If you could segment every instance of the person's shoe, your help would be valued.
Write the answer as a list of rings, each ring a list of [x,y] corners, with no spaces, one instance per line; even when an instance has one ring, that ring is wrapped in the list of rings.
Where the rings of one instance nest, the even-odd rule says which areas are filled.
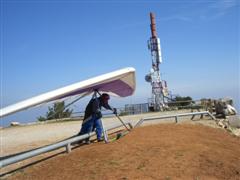
[[[85,143],[85,144],[89,145],[91,143],[90,140],[86,140]]]
[[[97,142],[101,142],[104,141],[102,138],[101,139],[97,139]]]
[[[77,141],[77,144],[82,144],[83,142],[83,140],[79,140],[81,141]]]

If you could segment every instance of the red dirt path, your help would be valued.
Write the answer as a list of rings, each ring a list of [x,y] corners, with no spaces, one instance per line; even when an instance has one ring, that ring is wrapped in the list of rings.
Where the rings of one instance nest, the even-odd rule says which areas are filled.
[[[240,138],[231,135],[221,129],[216,129],[200,125],[161,124],[161,125],[148,126],[134,129],[131,133],[118,140],[108,144],[100,143],[95,143],[90,145],[86,145],[75,149],[69,154],[62,154],[27,168],[9,177],[8,179],[81,179],[87,180],[110,179],[120,179],[124,180],[131,179],[163,179],[167,180],[174,179],[192,179],[196,180],[203,179],[240,179]]]

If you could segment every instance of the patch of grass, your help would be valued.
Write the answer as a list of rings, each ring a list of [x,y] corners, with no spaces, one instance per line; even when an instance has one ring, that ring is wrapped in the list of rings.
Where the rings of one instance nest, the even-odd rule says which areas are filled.
[[[184,155],[184,153],[180,151],[177,151],[175,154],[175,158],[183,157]]]
[[[167,177],[166,175],[165,180],[170,180],[172,178],[168,176]]]
[[[199,180],[202,179],[198,176],[197,176],[193,179],[195,180]]]
[[[108,164],[115,166],[119,166],[120,165],[118,161],[114,160],[110,160],[112,161],[108,161]]]
[[[146,167],[145,162],[141,162],[138,166],[137,169],[140,170],[144,169]]]

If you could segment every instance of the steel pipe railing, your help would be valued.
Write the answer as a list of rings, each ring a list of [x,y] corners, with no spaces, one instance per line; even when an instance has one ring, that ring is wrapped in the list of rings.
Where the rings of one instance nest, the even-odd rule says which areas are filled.
[[[54,144],[43,147],[18,155],[5,159],[1,160],[0,163],[0,168],[7,166],[11,164],[16,163],[23,160],[42,154],[48,152],[64,147],[66,147],[66,150],[68,153],[71,152],[71,144],[91,137],[95,135],[95,132],[91,132],[91,133],[86,134],[68,139]],[[201,111],[203,112],[195,112],[187,113],[172,115],[157,116],[149,117],[141,119],[136,123],[134,127],[140,126],[144,121],[156,120],[161,119],[171,118],[175,118],[176,124],[178,121],[178,117],[188,116],[199,115],[207,114],[208,115],[213,119],[215,120],[215,118],[210,112],[206,111]],[[105,129],[105,131],[108,131],[113,129],[122,127],[122,124],[118,125],[114,124]],[[129,121],[125,123],[128,124],[130,124],[130,128],[132,126]]]
[[[198,115],[202,115],[206,114],[210,116],[211,118],[215,120],[215,117],[208,111],[203,111],[201,112],[197,112],[185,113],[172,115],[156,116],[144,118],[138,121],[134,127],[138,127],[139,126],[145,121],[156,120],[170,118],[175,118],[175,122],[177,123],[178,121],[178,117],[189,116]]]
[[[71,152],[71,144],[91,137],[95,135],[95,132],[91,132],[91,133],[86,134],[68,139],[54,144],[43,147],[20,154],[0,161],[0,168],[4,167],[9,165],[35,156],[48,152],[64,147],[66,147],[66,150],[68,153]],[[106,128],[106,131],[112,130],[113,129],[122,127],[122,124],[118,125],[114,124]],[[129,123],[131,122],[126,122]]]

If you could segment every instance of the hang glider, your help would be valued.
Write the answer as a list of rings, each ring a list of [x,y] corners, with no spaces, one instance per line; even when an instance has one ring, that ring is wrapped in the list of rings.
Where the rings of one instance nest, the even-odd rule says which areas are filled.
[[[135,69],[130,67],[122,69],[116,71],[105,74],[83,81],[70,85],[48,92],[28,99],[6,107],[1,109],[0,110],[0,118],[17,112],[22,110],[42,104],[76,95],[80,95],[89,94],[97,90],[100,92],[105,92],[120,97],[124,97],[132,95],[134,93],[136,84],[135,83]]]

